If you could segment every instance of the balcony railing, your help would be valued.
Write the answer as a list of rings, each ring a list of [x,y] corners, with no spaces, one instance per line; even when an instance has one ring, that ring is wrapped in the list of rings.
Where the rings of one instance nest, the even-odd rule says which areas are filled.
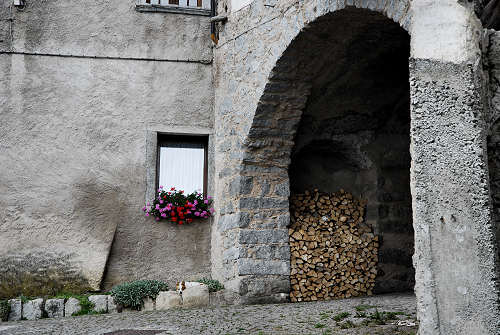
[[[210,15],[211,4],[211,0],[137,0],[137,5],[136,7],[138,11],[149,12],[173,12],[189,14]]]

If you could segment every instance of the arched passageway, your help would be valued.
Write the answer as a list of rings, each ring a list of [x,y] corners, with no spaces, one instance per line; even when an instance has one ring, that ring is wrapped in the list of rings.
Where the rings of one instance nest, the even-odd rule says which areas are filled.
[[[351,220],[350,211],[344,212],[340,203],[323,203],[320,210],[305,208],[301,211],[292,204],[292,210],[299,210],[296,216],[292,211],[293,228],[313,231],[331,229],[330,234],[316,234],[319,244],[305,251],[292,237],[292,274],[296,267],[302,274],[292,275],[292,289],[301,286],[316,289],[316,282],[322,282],[322,290],[329,290],[330,285],[342,287],[332,297],[341,297],[371,293],[383,293],[412,290],[414,285],[414,272],[411,259],[414,241],[411,213],[409,135],[410,127],[410,104],[408,64],[409,54],[409,35],[399,25],[379,14],[357,9],[348,9],[336,13],[310,29],[301,39],[310,40],[310,35],[321,35],[328,46],[322,52],[327,57],[312,78],[309,94],[295,138],[289,171],[291,193],[294,200],[306,191],[334,193],[342,189],[364,201],[364,220]],[[378,241],[367,246],[374,257],[368,258],[362,248],[345,246],[343,242],[346,234],[363,244],[369,241],[361,238],[363,232],[354,227],[347,233],[340,228],[344,223],[339,221],[342,215],[348,221],[371,228]],[[350,282],[362,281],[363,292],[352,288]],[[295,265],[304,254],[309,254],[312,258]],[[371,278],[365,274],[370,270],[376,273],[376,278]],[[311,223],[321,221],[322,225],[313,229]],[[341,267],[339,262],[351,262]],[[314,53],[314,47],[305,52]],[[366,285],[365,280],[370,280],[371,284]]]
[[[292,42],[275,66],[258,106],[245,144],[247,148],[242,171],[243,178],[258,178],[262,185],[271,185],[275,195],[288,197],[291,188],[292,192],[301,192],[313,187],[325,192],[334,192],[342,188],[367,202],[364,221],[372,227],[372,232],[380,237],[380,245],[376,257],[376,285],[364,293],[411,290],[414,283],[414,273],[411,261],[413,250],[413,233],[411,219],[411,198],[409,188],[409,82],[408,78],[409,36],[399,25],[381,14],[370,10],[349,7],[320,17],[301,32]],[[288,215],[288,208],[281,202],[275,203],[268,199],[269,203],[243,204],[245,210],[250,210],[263,219]],[[307,270],[329,272],[328,267],[312,265]],[[277,247],[288,246],[288,241],[275,241]],[[294,260],[292,252],[292,268]]]

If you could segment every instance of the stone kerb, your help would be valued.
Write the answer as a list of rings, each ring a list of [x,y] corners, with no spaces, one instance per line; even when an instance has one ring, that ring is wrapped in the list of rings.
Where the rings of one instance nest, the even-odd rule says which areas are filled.
[[[45,312],[47,313],[47,317],[51,318],[64,317],[65,305],[64,299],[47,299],[44,306]]]
[[[220,306],[233,304],[235,300],[234,294],[226,290],[222,290],[215,292],[209,292],[208,286],[204,284],[186,288],[181,295],[178,291],[161,291],[155,299],[149,298],[144,299],[141,311],[160,311],[178,308],[196,308],[210,306]],[[14,299],[8,300],[11,306],[8,321],[31,320],[36,320],[45,317],[49,318],[70,317],[83,310],[78,299],[72,297],[66,300],[64,299],[49,299],[45,300],[41,298],[23,302],[19,299]],[[88,300],[94,304],[93,311],[99,313],[106,313],[137,312],[129,308],[119,308],[111,295],[93,295],[88,297]]]
[[[101,313],[107,313],[108,311],[108,296],[106,295],[93,295],[88,298],[89,301],[94,304],[94,311]]]
[[[25,303],[23,303],[22,310],[22,316],[24,319],[31,320],[41,319],[42,318],[42,314],[44,302],[44,300],[40,298],[38,299],[32,300]]]
[[[66,302],[64,308],[64,313],[66,317],[71,316],[75,313],[76,313],[80,312],[81,308],[79,300],[75,298],[69,298]]]
[[[22,303],[21,299],[11,299],[10,301],[9,299],[10,307],[11,307],[8,319],[10,321],[16,321],[21,320],[22,316]]]

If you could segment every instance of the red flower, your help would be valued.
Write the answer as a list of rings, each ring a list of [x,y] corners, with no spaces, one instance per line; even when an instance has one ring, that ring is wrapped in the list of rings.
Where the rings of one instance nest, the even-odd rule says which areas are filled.
[[[187,223],[191,223],[193,220],[194,219],[188,218],[186,219]]]
[[[169,190],[174,191],[175,191],[175,187],[173,187]]]
[[[174,211],[170,211],[172,212],[170,213],[172,217],[175,217],[176,213]]]
[[[183,194],[185,192],[182,190],[178,192],[181,194]]]
[[[183,221],[181,220],[180,219],[179,224],[183,224]]]
[[[171,220],[175,222],[176,220],[177,222],[177,217],[172,217]]]

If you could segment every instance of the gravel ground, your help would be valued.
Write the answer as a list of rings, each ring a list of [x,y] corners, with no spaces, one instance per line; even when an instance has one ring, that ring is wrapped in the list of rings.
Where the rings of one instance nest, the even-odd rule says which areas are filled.
[[[135,312],[37,320],[0,323],[0,335],[23,334],[72,334],[147,335],[183,334],[252,334],[256,335],[273,334],[370,334],[389,334],[408,335],[417,333],[415,297],[410,294],[392,294],[367,297],[317,302],[223,307],[198,309],[183,309],[159,312]]]

